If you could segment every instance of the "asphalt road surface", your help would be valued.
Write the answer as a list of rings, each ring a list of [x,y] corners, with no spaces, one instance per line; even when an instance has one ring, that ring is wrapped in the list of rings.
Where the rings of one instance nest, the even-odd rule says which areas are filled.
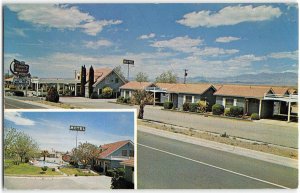
[[[111,178],[106,176],[96,176],[80,177],[82,176],[76,177],[18,177],[4,176],[4,189],[15,190],[67,190],[73,189],[77,190],[82,189],[87,190],[106,189],[110,189],[111,182]]]
[[[25,103],[20,101],[16,101],[16,100],[5,97],[4,100],[4,105],[5,109],[44,109],[46,108],[35,105]]]
[[[201,189],[236,189],[287,188],[297,188],[298,184],[298,173],[297,169],[282,166],[250,158],[220,151],[208,148],[186,143],[138,131],[138,144],[137,148],[138,158],[137,176],[138,176],[137,184],[139,189],[171,189],[176,188],[192,189],[196,188]]]

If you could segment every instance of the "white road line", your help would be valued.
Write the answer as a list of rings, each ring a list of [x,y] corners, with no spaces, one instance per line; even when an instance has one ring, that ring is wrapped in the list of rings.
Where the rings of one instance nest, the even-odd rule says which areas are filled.
[[[255,180],[261,182],[272,185],[277,187],[286,189],[290,189],[290,188],[277,184],[267,181],[257,178],[253,177],[240,173],[230,170],[213,165],[203,162],[189,158],[176,154],[166,151],[162,150],[152,147],[138,143],[137,144],[139,145],[153,150],[165,153],[171,155],[181,158],[198,163],[204,165],[214,168],[224,171],[241,176]]]

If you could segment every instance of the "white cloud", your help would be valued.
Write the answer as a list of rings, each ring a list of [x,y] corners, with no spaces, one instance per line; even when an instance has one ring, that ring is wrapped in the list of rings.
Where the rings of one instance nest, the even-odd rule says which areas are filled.
[[[239,40],[241,39],[237,37],[228,36],[226,37],[220,37],[215,40],[217,42],[222,43],[226,43]]]
[[[96,41],[86,41],[84,42],[85,46],[85,47],[89,48],[96,49],[100,47],[108,47],[113,45],[113,43],[107,40],[100,40]]]
[[[98,33],[102,31],[103,27],[123,23],[119,20],[95,20],[95,18],[87,13],[81,12],[77,7],[73,6],[74,7],[69,7],[65,5],[41,4],[11,4],[6,6],[12,11],[17,12],[18,18],[20,20],[27,21],[39,26],[46,27],[61,29],[66,29],[73,30],[78,28],[82,29],[86,34],[95,36]]]
[[[298,9],[298,3],[294,2],[296,3],[286,3],[287,7],[288,10],[292,8]]]
[[[25,125],[30,126],[35,125],[35,121],[33,121],[33,120],[22,117],[22,114],[19,112],[5,112],[4,114],[4,118],[7,120],[12,122],[16,125]]]
[[[16,28],[12,28],[12,33],[15,35],[23,37],[27,37],[26,32],[25,34],[25,29]]]
[[[156,37],[155,36],[155,34],[153,33],[149,33],[151,34],[146,35],[148,34],[142,35],[139,37],[137,38],[140,39],[148,39]]]
[[[198,38],[194,39],[187,37],[189,36],[184,36],[182,37],[178,37],[171,39],[167,40],[157,41],[153,42],[150,46],[158,48],[168,48],[177,51],[188,53],[199,51],[199,49],[200,48],[196,47],[202,44],[203,40]]]
[[[286,58],[287,59],[298,60],[298,50],[290,52],[278,52],[269,54],[268,57],[278,59],[282,59]]]
[[[192,12],[184,15],[182,19],[175,21],[181,24],[192,28],[201,27],[213,27],[238,24],[244,22],[253,22],[269,20],[274,18],[278,18],[282,13],[279,8],[274,8],[271,6],[265,6],[265,5],[254,7],[251,5],[243,6],[237,5],[239,6],[228,6],[222,9],[218,12],[212,12],[208,10],[205,10],[197,12]]]
[[[200,50],[199,52],[193,54],[196,54],[194,55],[205,56],[212,56],[227,55],[234,54],[239,52],[239,50],[235,49],[227,49],[211,47],[205,47],[205,48]]]

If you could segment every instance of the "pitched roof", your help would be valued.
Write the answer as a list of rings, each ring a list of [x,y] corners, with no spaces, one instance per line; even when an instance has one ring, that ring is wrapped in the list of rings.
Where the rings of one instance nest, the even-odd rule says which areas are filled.
[[[147,87],[149,87],[154,84],[150,82],[143,82],[131,81],[120,87],[120,89],[125,89],[138,90],[142,90],[146,88]]]
[[[100,148],[104,150],[100,153],[98,158],[105,158],[107,157],[114,152],[120,148],[128,143],[133,143],[129,140],[123,140],[125,141],[120,141],[108,144],[101,145]]]
[[[134,167],[134,159],[132,156],[130,159],[120,162],[121,165],[130,166],[130,167]]]
[[[273,94],[278,94],[283,95],[287,93],[289,93],[289,88],[287,87],[272,87],[272,89],[275,93]]]
[[[215,89],[213,85],[209,84],[180,84],[176,83],[178,84],[174,84],[174,86],[168,88],[168,92],[173,93],[183,93],[198,94],[202,94],[210,88],[213,87]]]
[[[271,87],[267,86],[261,86],[243,85],[224,85],[214,93],[214,95],[229,96],[234,96],[247,97],[252,98],[250,97],[257,98],[263,98],[265,93],[268,93],[271,89]]]
[[[156,86],[162,89],[163,89],[167,90],[175,85],[175,83],[155,83]]]
[[[94,81],[95,83],[93,84],[97,84],[96,83],[101,81],[113,71],[112,69],[108,68],[96,68],[98,69],[94,69]],[[88,83],[89,79],[89,73],[87,70],[86,76],[86,80]]]

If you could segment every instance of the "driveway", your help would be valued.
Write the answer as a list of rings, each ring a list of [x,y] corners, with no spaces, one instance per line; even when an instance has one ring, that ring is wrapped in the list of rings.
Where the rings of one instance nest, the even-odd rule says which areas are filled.
[[[111,181],[111,177],[103,176],[90,176],[86,177],[82,176],[76,177],[20,177],[4,176],[4,189],[15,190],[46,190],[79,189],[88,189],[92,190],[101,189],[110,189]]]

